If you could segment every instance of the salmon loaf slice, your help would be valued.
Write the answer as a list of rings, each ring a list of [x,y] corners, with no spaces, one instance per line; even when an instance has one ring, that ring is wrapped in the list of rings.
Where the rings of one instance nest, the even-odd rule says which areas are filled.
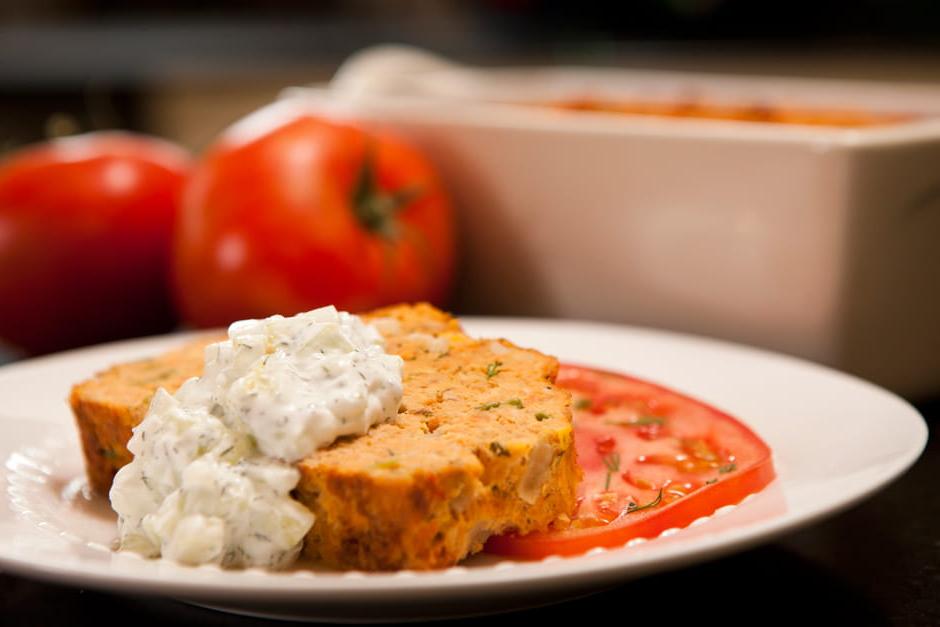
[[[546,529],[557,517],[573,513],[580,474],[575,458],[569,392],[554,386],[558,360],[535,351],[519,348],[504,340],[477,340],[467,337],[452,318],[434,309],[397,307],[366,316],[386,335],[388,350],[404,358],[403,398],[398,419],[373,427],[367,436],[343,440],[301,462],[297,498],[317,516],[303,549],[309,557],[333,566],[374,570],[446,567],[481,549],[489,535],[515,530],[521,533]]]
[[[364,315],[386,338],[387,350],[404,358],[403,399],[397,418],[372,428],[365,436],[343,438],[298,464],[302,476],[294,496],[314,513],[317,519],[305,540],[304,553],[312,559],[335,567],[371,570],[444,568],[481,549],[488,535],[514,530],[522,533],[546,529],[555,519],[573,513],[580,474],[575,458],[569,393],[553,385],[558,366],[556,359],[502,340],[477,340],[466,336],[455,319],[426,304],[388,308]],[[74,388],[71,402],[82,431],[89,477],[95,489],[106,491],[116,470],[131,458],[125,447],[131,428],[143,418],[150,397],[158,385],[174,391],[186,378],[200,374],[202,340],[156,359],[113,368]]]
[[[202,373],[204,348],[208,343],[225,339],[221,336],[204,336],[189,342],[180,347],[156,357],[114,366],[85,381],[73,386],[69,400],[81,438],[89,485],[100,494],[107,494],[117,471],[132,460],[132,455],[126,448],[133,428],[143,420],[153,395],[160,386],[173,393],[188,379]]]

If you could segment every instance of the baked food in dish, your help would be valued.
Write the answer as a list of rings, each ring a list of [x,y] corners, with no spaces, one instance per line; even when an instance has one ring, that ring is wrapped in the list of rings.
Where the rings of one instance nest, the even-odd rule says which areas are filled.
[[[364,436],[342,439],[298,463],[301,477],[294,497],[315,514],[316,521],[305,539],[304,553],[317,561],[337,567],[366,569],[433,568],[449,566],[479,549],[490,535],[514,530],[522,533],[547,529],[555,519],[573,513],[580,474],[575,458],[569,393],[553,384],[559,366],[556,359],[502,340],[478,340],[466,336],[455,319],[428,305],[390,307],[362,316],[384,335],[388,351],[404,358],[403,397],[397,418],[374,427]],[[106,491],[115,471],[131,459],[125,447],[131,429],[144,417],[150,397],[159,386],[172,392],[189,377],[201,374],[201,350],[211,339],[203,339],[158,358],[112,368],[75,387],[70,398],[82,438],[90,482],[97,491]]]

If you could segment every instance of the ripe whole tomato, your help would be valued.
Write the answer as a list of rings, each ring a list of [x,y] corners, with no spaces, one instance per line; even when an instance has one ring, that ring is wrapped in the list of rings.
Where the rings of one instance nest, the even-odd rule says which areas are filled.
[[[441,305],[450,290],[455,257],[453,214],[450,203],[431,164],[418,150],[394,135],[287,109],[281,103],[251,115],[225,133],[199,163],[188,187],[175,241],[174,272],[178,303],[185,319],[198,326],[222,325],[241,318],[258,318],[278,313],[288,315],[329,304],[345,310],[360,311],[395,302],[427,300]]]
[[[188,155],[175,145],[153,138],[121,132],[97,132],[44,142],[8,154],[0,163],[0,339],[26,352],[36,354],[114,339],[171,330],[175,322],[168,284],[168,262],[173,226],[190,161]]]

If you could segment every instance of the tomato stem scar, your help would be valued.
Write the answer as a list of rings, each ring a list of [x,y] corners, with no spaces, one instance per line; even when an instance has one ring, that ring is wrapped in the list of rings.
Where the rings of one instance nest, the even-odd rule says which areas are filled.
[[[353,192],[352,202],[357,216],[361,223],[369,230],[389,238],[397,235],[393,217],[406,206],[421,196],[423,192],[420,187],[412,186],[389,192],[381,189],[376,176],[374,148],[369,147],[365,154]]]

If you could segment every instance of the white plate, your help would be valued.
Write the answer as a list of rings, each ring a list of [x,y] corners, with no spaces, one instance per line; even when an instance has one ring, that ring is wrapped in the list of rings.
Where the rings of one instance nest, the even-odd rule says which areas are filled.
[[[110,551],[115,521],[104,502],[86,499],[81,490],[82,463],[72,418],[64,401],[72,384],[113,363],[154,354],[182,341],[182,335],[118,343],[16,364],[0,369],[0,459],[6,460],[0,480],[7,490],[0,508],[0,566],[8,572],[80,586],[130,593],[167,595],[233,611],[285,617],[332,620],[371,620],[434,617],[478,613],[550,602],[594,591],[652,572],[678,567],[753,545],[847,507],[885,485],[913,464],[925,445],[928,429],[916,410],[896,396],[857,379],[798,360],[738,346],[679,335],[598,324],[534,320],[468,319],[465,326],[475,335],[505,337],[559,356],[562,360],[626,372],[664,384],[727,410],[754,428],[773,448],[779,478],[766,490],[691,527],[614,550],[597,550],[582,556],[521,563],[481,555],[445,571],[380,574],[299,570],[276,574],[256,570],[222,571],[213,567],[191,568]]]

